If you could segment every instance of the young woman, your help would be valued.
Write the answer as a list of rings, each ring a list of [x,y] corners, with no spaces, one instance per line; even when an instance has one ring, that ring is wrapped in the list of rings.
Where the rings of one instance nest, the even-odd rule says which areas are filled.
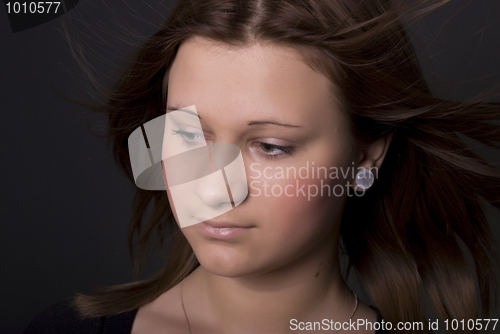
[[[475,319],[489,318],[497,260],[482,201],[500,207],[500,172],[466,147],[459,134],[498,148],[500,128],[489,121],[500,119],[500,105],[478,101],[456,102],[432,97],[401,21],[429,11],[435,4],[396,6],[385,0],[354,1],[346,0],[273,1],[269,0],[182,0],[174,7],[165,25],[138,50],[134,61],[119,80],[105,110],[109,115],[115,157],[134,182],[127,140],[132,132],[146,123],[172,113],[191,114],[163,133],[188,146],[230,143],[238,147],[245,166],[248,189],[243,195],[229,192],[230,202],[210,184],[197,185],[192,202],[175,199],[169,184],[167,159],[162,162],[167,192],[137,189],[130,246],[139,246],[138,270],[149,255],[151,245],[162,251],[169,247],[166,263],[154,276],[124,285],[109,288],[94,296],[79,295],[72,302],[73,310],[61,303],[32,324],[30,334],[53,322],[58,314],[67,331],[146,333],[285,333],[289,331],[383,333],[387,330],[398,332],[432,332],[434,319],[474,321],[474,327],[459,327],[458,332],[475,332],[486,325]],[[364,304],[345,284],[339,261],[339,247],[344,252],[373,301]],[[209,209],[226,207],[223,214],[202,216],[192,204],[197,201]],[[191,225],[182,224],[180,208],[188,208],[190,216],[206,217]],[[150,202],[154,200],[154,212],[146,222],[143,217]],[[464,253],[470,253],[473,263],[467,263]]]

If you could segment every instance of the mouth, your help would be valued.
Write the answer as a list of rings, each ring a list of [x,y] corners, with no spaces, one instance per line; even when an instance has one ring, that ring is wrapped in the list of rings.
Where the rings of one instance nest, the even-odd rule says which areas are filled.
[[[226,221],[222,221],[209,219],[202,222],[202,224],[205,224],[215,228],[248,228],[255,227],[252,225],[247,225]]]
[[[230,239],[238,237],[248,233],[256,226],[239,224],[232,222],[211,220],[207,220],[203,222],[198,224],[198,229],[206,236],[210,238],[219,239]]]

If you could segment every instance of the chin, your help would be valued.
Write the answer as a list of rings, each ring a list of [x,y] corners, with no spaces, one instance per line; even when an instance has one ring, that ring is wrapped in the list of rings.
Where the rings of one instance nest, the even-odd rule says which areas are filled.
[[[218,246],[217,249],[211,251],[205,250],[201,252],[194,252],[201,266],[206,270],[212,274],[225,277],[240,277],[249,276],[265,272],[269,270],[268,265],[264,264],[258,264],[254,256],[245,254],[240,254],[237,250],[220,249]]]
[[[233,262],[229,263],[223,263],[223,261],[215,261],[213,259],[207,262],[199,260],[201,266],[207,271],[214,275],[233,278],[246,276],[256,273],[247,267]]]

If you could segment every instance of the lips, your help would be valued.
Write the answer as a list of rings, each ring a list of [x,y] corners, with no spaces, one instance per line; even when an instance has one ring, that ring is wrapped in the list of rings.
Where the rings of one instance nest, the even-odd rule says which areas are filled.
[[[214,239],[225,240],[238,238],[243,236],[251,231],[256,226],[244,225],[226,221],[207,220],[197,225],[202,234],[209,238]]]
[[[221,221],[215,220],[209,219],[211,220],[205,220],[203,223],[215,228],[249,228],[254,227],[254,226],[238,224],[236,223],[225,221]]]

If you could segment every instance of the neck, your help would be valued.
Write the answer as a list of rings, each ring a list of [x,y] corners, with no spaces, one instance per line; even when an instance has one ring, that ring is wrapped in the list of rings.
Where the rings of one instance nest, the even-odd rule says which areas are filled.
[[[354,295],[347,287],[342,278],[336,249],[325,249],[324,253],[315,251],[316,256],[312,259],[306,253],[292,265],[285,266],[260,274],[241,277],[225,277],[212,274],[201,266],[186,278],[184,293],[187,315],[193,329],[198,323],[208,324],[216,332],[241,332],[241,328],[251,328],[258,332],[270,332],[275,333],[288,332],[291,319],[302,321],[320,321],[324,319],[331,319],[335,321],[345,321],[351,316],[355,303]]]

